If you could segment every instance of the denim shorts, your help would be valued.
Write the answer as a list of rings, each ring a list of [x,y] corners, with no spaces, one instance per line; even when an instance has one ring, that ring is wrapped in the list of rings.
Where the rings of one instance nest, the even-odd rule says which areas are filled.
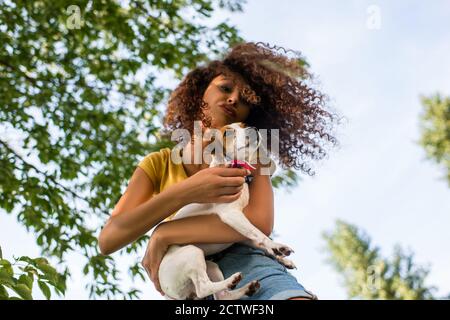
[[[318,299],[314,294],[306,290],[288,270],[274,258],[267,255],[262,250],[253,248],[239,243],[235,243],[230,247],[219,253],[207,256],[206,259],[214,262],[218,264],[225,278],[226,278],[237,272],[242,272],[243,277],[236,287],[237,289],[254,280],[258,280],[261,286],[252,297],[243,296],[240,300],[285,300],[296,297],[302,297],[312,299]],[[213,295],[206,298],[208,300],[213,300]]]

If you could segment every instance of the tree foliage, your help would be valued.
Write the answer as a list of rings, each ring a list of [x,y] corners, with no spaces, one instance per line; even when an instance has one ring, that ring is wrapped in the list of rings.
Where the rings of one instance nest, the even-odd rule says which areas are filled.
[[[84,272],[96,281],[86,281],[91,296],[118,297],[135,297],[139,292],[132,288],[128,293],[120,288],[117,266],[113,258],[101,256],[97,247],[97,236],[100,226],[108,216],[141,157],[158,149],[166,143],[155,139],[160,114],[158,107],[167,97],[169,89],[157,79],[165,73],[172,78],[179,78],[188,70],[241,40],[235,28],[226,21],[212,24],[210,18],[215,10],[242,10],[242,0],[211,1],[207,0],[101,1],[0,1],[0,99],[0,208],[17,216],[18,221],[36,236],[36,241],[45,256],[54,256],[61,260],[70,252],[81,253],[85,258]],[[126,249],[128,253],[136,253],[145,243],[145,235]],[[138,276],[142,272],[133,263],[130,268],[131,276]]]
[[[32,290],[36,283],[41,291],[48,300],[51,296],[50,286],[60,296],[64,295],[66,288],[66,280],[68,273],[67,269],[62,273],[57,272],[57,270],[50,265],[47,259],[41,257],[33,259],[25,256],[14,259],[15,261],[12,263],[6,259],[3,259],[1,247],[0,248],[0,300],[18,300],[22,299],[29,300],[33,300]]]
[[[290,169],[287,169],[275,174],[274,175],[271,179],[272,184],[274,188],[279,188],[284,190],[288,192],[291,192],[294,188],[298,186],[298,184],[301,179],[294,170]]]
[[[429,97],[422,97],[421,101],[424,108],[423,112],[420,117],[421,133],[420,145],[425,149],[427,157],[442,166],[446,174],[447,183],[450,187],[450,98],[441,96],[440,94],[436,94]]]
[[[429,272],[427,268],[415,265],[413,253],[404,251],[400,246],[396,246],[392,258],[388,259],[382,257],[379,248],[373,245],[369,236],[355,226],[342,221],[338,220],[334,231],[324,234],[329,254],[329,262],[344,279],[344,284],[347,289],[349,298],[372,299],[403,299],[407,300],[426,299],[434,299],[433,293],[436,289],[425,284],[426,278]]]
[[[140,0],[118,1],[107,0],[91,1],[0,1],[0,180],[0,208],[17,217],[18,222],[35,235],[44,256],[56,257],[63,266],[66,255],[75,251],[84,257],[83,272],[86,276],[86,285],[91,297],[113,297],[134,298],[139,296],[140,291],[133,287],[126,292],[120,284],[120,274],[114,257],[100,255],[97,245],[98,232],[120,197],[140,158],[172,143],[158,135],[161,122],[161,112],[171,88],[159,78],[179,79],[188,71],[201,63],[220,56],[230,46],[243,40],[234,26],[227,21],[211,20],[212,15],[219,10],[242,11],[245,0]],[[120,253],[130,255],[128,272],[131,278],[145,279],[138,256],[149,237],[144,235]],[[288,171],[274,181],[275,186],[294,186],[297,175]],[[34,260],[24,257],[22,262],[33,264]]]

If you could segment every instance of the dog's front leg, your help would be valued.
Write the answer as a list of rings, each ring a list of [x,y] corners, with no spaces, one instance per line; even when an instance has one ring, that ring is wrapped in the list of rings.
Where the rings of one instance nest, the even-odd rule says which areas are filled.
[[[283,257],[290,255],[294,251],[290,247],[275,242],[268,237],[251,223],[247,218],[243,212],[235,209],[231,209],[229,210],[218,210],[217,213],[223,222],[227,224],[249,239],[254,246],[265,251],[270,255],[276,258],[283,265],[290,269],[296,268],[294,263],[290,260]]]

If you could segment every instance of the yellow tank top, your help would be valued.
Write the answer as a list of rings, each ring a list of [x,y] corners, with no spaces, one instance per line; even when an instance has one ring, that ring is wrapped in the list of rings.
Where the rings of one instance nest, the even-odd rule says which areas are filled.
[[[172,150],[169,148],[164,148],[159,151],[150,153],[142,159],[138,166],[144,170],[152,182],[154,189],[154,194],[158,194],[166,188],[187,178],[187,176],[182,163],[177,164],[171,161],[171,154]],[[176,211],[164,220],[164,221],[171,220],[176,213]]]

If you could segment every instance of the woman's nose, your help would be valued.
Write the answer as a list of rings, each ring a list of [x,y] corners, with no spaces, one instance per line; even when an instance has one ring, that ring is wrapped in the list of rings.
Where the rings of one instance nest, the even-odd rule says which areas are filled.
[[[227,102],[230,104],[234,104],[235,106],[238,99],[239,92],[235,91],[228,97]]]

